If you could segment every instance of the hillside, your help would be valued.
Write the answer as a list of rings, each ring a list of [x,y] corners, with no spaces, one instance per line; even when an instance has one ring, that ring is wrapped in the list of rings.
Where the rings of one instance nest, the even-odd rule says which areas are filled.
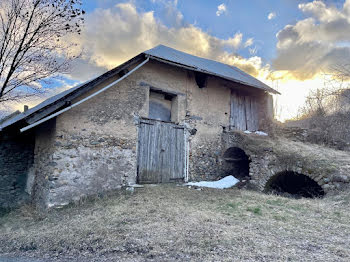
[[[30,256],[45,257],[50,261],[73,261],[77,259],[81,261],[294,261],[349,261],[350,231],[350,194],[328,196],[323,199],[291,199],[249,191],[235,189],[221,190],[205,189],[201,190],[177,186],[162,185],[139,188],[133,193],[125,193],[88,201],[78,206],[72,206],[53,211],[44,217],[38,216],[29,206],[0,217],[0,249],[3,255]]]

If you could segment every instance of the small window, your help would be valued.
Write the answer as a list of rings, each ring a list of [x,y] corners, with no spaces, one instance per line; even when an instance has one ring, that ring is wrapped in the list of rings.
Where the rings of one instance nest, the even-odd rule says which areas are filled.
[[[172,117],[171,118],[172,104],[173,96],[165,93],[153,91],[151,89],[149,99],[149,118],[164,121],[171,121]]]
[[[206,74],[198,72],[195,72],[195,80],[199,88],[205,88],[207,85],[207,78],[208,78]]]

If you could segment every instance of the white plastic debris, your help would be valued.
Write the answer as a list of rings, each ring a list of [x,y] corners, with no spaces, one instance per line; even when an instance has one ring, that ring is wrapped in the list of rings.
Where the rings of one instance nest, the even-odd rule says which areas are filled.
[[[245,130],[244,133],[247,134],[251,134],[252,132],[248,130]]]
[[[230,188],[237,184],[240,181],[233,176],[231,175],[229,176],[227,176],[217,181],[207,181],[193,182],[189,182],[184,185],[186,185],[190,186],[205,187],[211,188],[222,189]]]

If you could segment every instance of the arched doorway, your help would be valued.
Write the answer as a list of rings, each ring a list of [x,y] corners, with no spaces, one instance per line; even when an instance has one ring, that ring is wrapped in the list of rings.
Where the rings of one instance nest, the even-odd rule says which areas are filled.
[[[245,152],[240,148],[236,147],[232,147],[228,149],[224,153],[223,157],[225,161],[224,163],[224,167],[225,171],[228,175],[232,175],[237,178],[240,179],[248,179],[250,178],[249,173],[249,163],[251,162],[249,158]]]
[[[317,184],[318,183],[306,175],[291,171],[284,171],[279,173],[278,173],[269,179],[265,186],[265,192],[270,193],[286,196],[298,198],[302,197],[309,198],[322,197],[325,193],[321,186]]]

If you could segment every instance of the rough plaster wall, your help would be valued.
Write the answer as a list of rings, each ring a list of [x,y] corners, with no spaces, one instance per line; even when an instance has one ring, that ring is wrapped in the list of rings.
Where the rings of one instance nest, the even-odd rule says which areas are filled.
[[[230,89],[219,84],[221,82],[213,78],[209,78],[206,88],[199,89],[192,78],[194,83],[191,87],[190,105],[189,110],[190,114],[187,120],[191,127],[196,129],[197,133],[192,138],[190,148],[191,149],[189,171],[192,180],[213,179],[218,177],[218,157],[220,150],[220,140],[222,131],[229,125],[230,109]]]
[[[147,88],[141,87],[137,84],[138,74],[134,74],[118,84],[88,101],[72,109],[57,117],[53,136],[49,139],[51,143],[46,142],[47,135],[38,135],[38,149],[36,150],[37,168],[36,176],[38,181],[36,184],[42,184],[43,192],[37,192],[37,199],[47,207],[63,205],[72,201],[78,200],[85,196],[115,189],[134,183],[136,179],[136,157],[137,135],[136,116],[140,114],[145,115],[148,92]],[[105,83],[84,96],[85,97],[98,90],[109,83]]]
[[[26,133],[28,134],[19,135],[14,137],[8,136],[0,138],[0,208],[11,208],[19,205],[29,200],[29,196],[25,189],[28,174],[33,164],[34,148],[34,138],[32,133]]]

